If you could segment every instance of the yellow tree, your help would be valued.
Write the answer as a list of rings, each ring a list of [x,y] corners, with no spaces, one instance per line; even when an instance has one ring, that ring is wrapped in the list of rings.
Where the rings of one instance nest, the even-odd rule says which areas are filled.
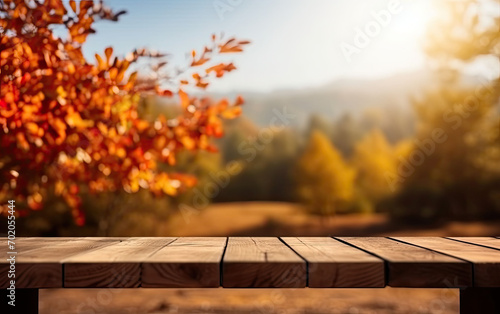
[[[500,159],[499,116],[498,105],[500,101],[500,78],[498,70],[498,54],[500,47],[500,34],[498,30],[500,23],[500,11],[492,9],[499,6],[500,0],[444,1],[435,2],[442,7],[442,14],[429,28],[426,52],[439,80],[419,98],[414,100],[417,122],[417,131],[412,150],[403,161],[402,171],[398,171],[398,180],[403,181],[402,188],[394,200],[391,212],[399,218],[433,220],[439,218],[469,219],[500,216],[500,205],[497,192],[500,188]],[[480,75],[473,77],[471,71],[476,71]]]
[[[387,175],[396,173],[397,163],[393,149],[386,139],[383,133],[379,129],[374,129],[355,145],[352,163],[357,172],[356,181],[356,186],[360,197],[367,202],[370,210],[372,209],[374,204],[380,200],[390,195],[394,189],[393,183],[387,180]]]
[[[333,146],[328,138],[322,133],[318,131],[313,131],[310,136],[309,142],[307,148],[297,163],[295,172],[297,180],[297,193],[302,202],[306,204],[311,213],[325,216],[334,214],[351,200],[354,194],[354,186],[355,172],[343,159],[339,151]]]

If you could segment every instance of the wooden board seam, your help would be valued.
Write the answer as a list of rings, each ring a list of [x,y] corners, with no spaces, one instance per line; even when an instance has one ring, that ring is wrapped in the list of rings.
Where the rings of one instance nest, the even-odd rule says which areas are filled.
[[[387,286],[389,282],[389,268],[388,261],[381,256],[352,244],[336,237],[330,237],[333,238],[333,239],[350,246],[365,252],[382,260],[384,264],[384,285]]]
[[[482,247],[490,249],[499,250],[500,250],[500,248],[497,248],[489,246],[486,245],[473,242],[469,242],[457,239],[454,239],[450,237],[444,237],[444,238],[449,240],[454,241],[461,243],[473,245]],[[490,238],[494,239],[496,238],[492,237]]]
[[[220,287],[220,270],[219,266],[227,243],[227,237],[179,237],[167,245],[162,247],[140,263],[141,273],[140,286],[149,288],[153,287],[160,288],[164,287],[175,288],[185,288],[187,284],[180,284],[179,279],[186,280],[190,288],[211,288]],[[201,253],[206,254],[208,256],[199,255],[197,250],[201,248]]]
[[[287,247],[291,250],[297,255],[305,262],[306,266],[306,287],[309,287],[309,262],[301,255],[290,246],[280,237],[277,238]],[[300,239],[300,237],[295,237],[302,243],[303,243]]]
[[[474,263],[471,262],[465,259],[446,253],[430,248],[429,248],[419,245],[403,241],[403,240],[396,239],[391,237],[386,237],[388,238],[395,241],[409,245],[415,246],[421,248],[440,254],[445,255],[452,258],[460,260],[469,264],[472,264],[472,275],[474,275]],[[452,239],[445,238],[444,239],[450,240]],[[467,244],[471,244],[469,243],[464,243]]]
[[[70,258],[71,257],[77,256],[84,253],[90,252],[112,245],[116,244],[117,243],[110,243],[108,244],[94,248],[87,250],[84,252],[80,252],[65,258],[66,259]],[[65,265],[64,260],[60,261],[62,269],[61,268],[62,274],[62,288],[66,288],[65,285],[65,273],[66,273],[65,269],[66,263]],[[128,238],[123,240],[118,240],[118,243],[126,240],[130,238]]]
[[[471,267],[472,287],[476,286],[475,285],[475,277],[476,279],[475,272],[475,268],[474,263],[462,258],[454,256],[453,255],[442,252],[436,250],[411,243],[405,242],[401,240],[390,238],[392,237],[387,237],[389,238],[396,241],[410,245],[411,245],[422,248],[428,250],[451,257],[465,262],[472,266]],[[445,238],[445,239],[450,240],[452,239]]]
[[[139,263],[139,288],[142,288],[143,282],[142,280],[143,276],[143,262]],[[161,247],[154,251],[145,258],[146,259],[152,256],[158,252],[160,250],[173,243],[179,239],[179,237],[176,237],[174,240]]]
[[[226,251],[223,261],[223,287],[230,288],[301,288],[306,287],[306,276],[307,268],[306,261],[286,244],[278,237],[229,237]]]
[[[226,239],[225,243],[219,264],[219,287],[223,287],[223,263],[226,252],[226,250],[228,246],[229,237],[226,237]]]

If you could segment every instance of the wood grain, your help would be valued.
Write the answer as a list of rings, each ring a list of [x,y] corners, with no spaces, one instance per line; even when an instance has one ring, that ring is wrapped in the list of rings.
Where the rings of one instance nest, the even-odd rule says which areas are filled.
[[[20,252],[25,252],[29,251],[33,249],[39,249],[45,246],[51,245],[84,239],[83,237],[63,237],[59,238],[55,237],[46,237],[42,238],[38,237],[23,237],[19,238],[14,239],[15,251]],[[0,247],[7,247],[8,243],[8,239],[3,237],[0,241]]]
[[[229,288],[280,288],[293,287],[297,288],[306,286],[306,262],[276,237],[229,237],[227,246],[223,261],[223,267],[222,286]]]
[[[500,251],[472,244],[464,243],[444,238],[426,237],[397,237],[395,239],[423,247],[459,258],[473,263],[474,271],[474,287],[500,287]]]
[[[461,260],[437,253],[433,251],[406,244],[390,239],[378,237],[363,238],[349,237],[342,237],[337,239],[339,239],[366,251],[376,255],[385,260],[387,264],[387,277],[388,285],[394,287],[419,287],[424,288],[457,287],[468,286],[472,285],[472,265]]]
[[[281,239],[307,262],[308,272],[308,286],[312,288],[345,287],[364,287],[368,288],[385,287],[384,261],[363,251],[328,237],[285,237]]]
[[[177,238],[163,238],[159,237],[149,238],[144,237],[127,239],[114,244],[78,254],[63,260],[64,266],[64,287],[86,287],[103,288],[107,287],[122,288],[139,287],[141,283],[141,263],[146,259],[157,251],[174,241]]]
[[[32,247],[28,250],[18,250],[15,264],[16,276],[16,288],[55,288],[63,286],[62,273],[62,260],[76,254],[89,250],[116,243],[118,239],[109,239],[103,238],[99,239],[87,238],[71,241],[44,240],[40,238],[33,243],[37,247]],[[9,271],[10,264],[5,258],[0,261],[0,273],[5,274]],[[9,280],[7,276],[0,276],[0,288],[6,288]]]
[[[488,247],[500,250],[500,239],[492,237],[449,237],[449,239],[451,239],[459,241]]]
[[[240,288],[261,287],[266,288],[309,287],[381,287],[385,284],[396,287],[500,287],[500,238],[472,237],[437,238],[433,237],[358,238],[354,237],[326,238],[286,237],[281,239],[273,237],[237,237],[219,238],[16,238],[16,288],[102,287],[217,287]],[[6,258],[0,261],[0,274],[7,274],[10,266]],[[6,288],[10,279],[5,275],[0,277],[0,287]],[[7,238],[0,238],[0,245],[7,246]]]
[[[142,268],[142,287],[169,288],[178,287],[187,288],[199,288],[219,287],[220,281],[220,264],[226,243],[226,238],[222,237],[203,238],[201,237],[187,237],[183,238],[179,238],[168,245],[160,249],[143,261]]]

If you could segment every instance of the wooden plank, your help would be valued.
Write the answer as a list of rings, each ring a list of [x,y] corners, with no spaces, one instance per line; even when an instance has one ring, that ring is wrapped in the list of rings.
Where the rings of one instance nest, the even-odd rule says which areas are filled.
[[[27,243],[46,242],[63,242],[76,241],[88,238],[89,237],[17,237],[16,240],[23,243]],[[103,239],[103,237],[92,237],[92,239]]]
[[[306,262],[277,238],[273,237],[229,237],[227,246],[223,261],[223,267],[222,286],[229,288],[251,288],[255,287],[264,288],[306,287]]]
[[[186,237],[177,239],[145,259],[142,265],[142,287],[169,288],[191,288],[202,287],[206,288],[213,287],[219,287],[220,281],[220,264],[226,243],[226,237],[213,237],[209,238],[197,237]]]
[[[34,249],[39,249],[43,247],[48,245],[52,245],[61,243],[65,243],[69,241],[81,240],[85,238],[81,237],[78,238],[74,237],[71,238],[67,237],[63,238],[45,237],[21,237],[17,238],[13,241],[15,244],[15,251],[19,253],[20,252],[25,252]],[[8,239],[3,237],[0,241],[0,247],[7,247],[8,243]]]
[[[62,287],[62,266],[57,262],[51,263],[46,260],[36,265],[38,263],[25,260],[31,255],[26,254],[34,249],[43,259],[42,252],[50,252],[53,246],[61,244],[64,245],[74,241],[79,241],[85,239],[84,237],[19,237],[14,240],[15,249],[14,250],[20,258],[16,258],[16,271],[18,287],[24,288],[25,287],[29,288],[33,285],[38,288],[49,287]],[[8,250],[8,238],[2,238],[0,245]],[[0,264],[0,270],[3,271],[7,265],[2,265],[3,260]],[[0,278],[0,285],[3,286],[5,284]],[[104,238],[92,238],[92,240],[100,240]]]
[[[55,261],[62,262],[62,260],[76,254],[95,249],[103,246],[117,243],[126,239],[127,238],[98,238],[98,239],[89,237],[74,241],[62,242],[57,242],[59,241],[44,243],[43,238],[40,242],[39,247],[25,251],[18,252],[18,262],[22,260],[24,262],[40,262]]]
[[[451,239],[459,241],[488,247],[500,250],[500,239],[492,237],[449,237],[449,239]]]
[[[339,239],[357,247],[380,257],[386,261],[387,265],[387,271],[388,285],[394,287],[436,288],[447,287],[447,288],[468,286],[472,286],[472,265],[464,261],[415,246],[403,243],[390,239],[378,237],[363,238],[355,237],[340,237]]]
[[[368,288],[381,287],[385,287],[384,261],[363,251],[328,237],[285,237],[281,239],[307,262],[308,274],[308,286],[312,288],[323,288],[332,287],[345,288],[364,287]]]
[[[67,241],[63,242],[50,240],[45,241],[41,237],[37,245],[39,247],[24,251],[17,251],[15,266],[16,282],[16,288],[55,288],[63,286],[62,273],[62,260],[73,255],[117,242],[117,239],[109,239],[103,238],[99,240],[89,238],[73,241]],[[6,258],[0,261],[0,273],[6,274],[11,266]],[[5,276],[0,276],[0,288],[6,288],[10,279]]]
[[[68,243],[74,241],[87,240],[91,239],[95,241],[99,241],[106,240],[106,241],[113,240],[122,240],[126,238],[120,237],[19,237],[14,240],[15,245],[17,253],[24,252],[35,249],[41,249],[46,246],[51,245],[55,245],[63,243]],[[8,238],[2,238],[0,241],[0,247],[7,246],[8,242]]]
[[[133,238],[118,242],[114,244],[78,254],[63,260],[64,268],[64,287],[74,287],[81,288],[85,287],[100,288],[110,287],[117,288],[122,288],[139,287],[141,283],[141,267],[140,263],[150,256],[176,239],[177,238],[164,238],[158,237],[150,238],[142,237],[140,238]]]
[[[459,258],[473,263],[474,273],[474,287],[500,287],[500,251],[472,244],[464,243],[444,238],[422,237],[397,237],[395,239],[423,247]]]

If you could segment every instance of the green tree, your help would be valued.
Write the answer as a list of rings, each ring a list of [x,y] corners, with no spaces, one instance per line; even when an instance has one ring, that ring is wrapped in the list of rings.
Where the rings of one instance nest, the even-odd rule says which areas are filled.
[[[332,123],[325,118],[324,116],[317,114],[312,114],[310,117],[306,134],[308,138],[314,131],[318,131],[321,132],[330,138],[331,137],[333,132]]]
[[[350,114],[346,113],[339,118],[334,123],[332,133],[332,139],[333,143],[342,153],[344,157],[350,157],[352,154],[354,148],[354,144],[362,137],[363,131],[357,120]]]
[[[282,129],[273,129],[269,128],[260,130],[259,135],[243,137],[236,141],[235,140],[239,138],[229,136],[224,140],[229,140],[234,145],[225,145],[224,156],[234,156],[238,157],[227,160],[236,160],[242,164],[244,168],[239,174],[233,177],[227,187],[222,190],[216,201],[293,201],[293,187],[292,170],[299,154],[299,141],[300,137],[294,130],[286,128]]]
[[[307,206],[311,213],[324,216],[333,215],[344,208],[349,201],[352,200],[354,193],[354,186],[355,172],[343,159],[339,151],[332,145],[330,141],[325,135],[318,131],[314,131],[311,135],[307,146],[304,153],[300,158],[296,166],[297,193],[303,203]]]

